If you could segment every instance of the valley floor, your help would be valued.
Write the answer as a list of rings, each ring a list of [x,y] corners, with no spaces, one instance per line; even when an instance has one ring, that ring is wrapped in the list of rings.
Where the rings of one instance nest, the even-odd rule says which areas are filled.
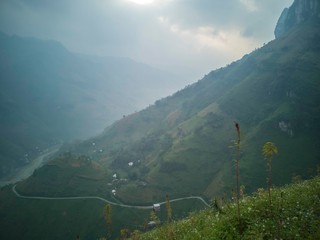
[[[6,186],[7,185],[14,184],[31,176],[35,169],[36,169],[42,166],[44,161],[51,155],[58,151],[60,147],[60,145],[58,145],[44,151],[44,153],[42,154],[25,166],[21,168],[12,176],[6,179],[0,180],[0,187]]]

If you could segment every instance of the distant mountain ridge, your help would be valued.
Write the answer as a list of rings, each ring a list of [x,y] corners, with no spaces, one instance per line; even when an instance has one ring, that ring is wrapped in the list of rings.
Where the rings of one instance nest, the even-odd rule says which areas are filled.
[[[41,150],[57,142],[78,138],[85,138],[100,132],[109,124],[125,115],[141,109],[157,99],[172,93],[182,85],[177,76],[125,58],[99,57],[81,55],[70,52],[57,41],[46,41],[33,38],[24,38],[17,36],[9,36],[0,32],[0,125],[0,140],[1,144],[0,157],[1,166],[0,175],[4,175],[16,167],[28,161]]]

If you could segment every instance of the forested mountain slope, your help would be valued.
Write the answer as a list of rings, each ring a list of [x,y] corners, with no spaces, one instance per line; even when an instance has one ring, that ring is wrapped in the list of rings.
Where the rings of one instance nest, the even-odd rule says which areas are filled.
[[[99,137],[88,140],[74,148],[75,152],[86,154],[108,167],[110,171],[119,172],[124,176],[135,180],[139,179],[147,183],[144,193],[149,192],[149,201],[152,197],[163,195],[167,192],[178,196],[186,194],[203,194],[209,198],[225,192],[230,193],[233,185],[234,158],[232,149],[228,148],[236,138],[236,132],[233,121],[239,122],[241,129],[241,145],[240,178],[249,191],[265,185],[265,161],[261,153],[262,145],[267,141],[273,141],[279,149],[279,153],[274,160],[273,166],[274,184],[283,184],[290,181],[293,175],[298,174],[306,177],[312,175],[320,157],[320,111],[319,107],[320,97],[320,44],[319,17],[314,17],[295,25],[282,36],[225,67],[211,72],[201,80],[139,112],[122,119],[106,129]],[[119,190],[119,195],[126,199],[130,196],[131,200],[142,201],[147,197],[139,195],[139,186],[131,184]],[[129,167],[128,162],[133,162],[133,166]]]

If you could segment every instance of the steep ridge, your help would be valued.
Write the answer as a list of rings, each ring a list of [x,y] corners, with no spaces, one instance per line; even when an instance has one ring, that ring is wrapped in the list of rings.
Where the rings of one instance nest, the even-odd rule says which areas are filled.
[[[242,134],[240,172],[241,182],[251,191],[265,185],[265,161],[261,155],[262,144],[268,141],[274,141],[280,152],[274,162],[274,184],[283,184],[289,182],[294,174],[299,174],[306,178],[314,173],[320,157],[318,133],[320,129],[320,113],[318,103],[320,99],[320,54],[320,35],[318,18],[310,18],[298,24],[281,37],[224,68],[213,71],[196,83],[167,98],[157,101],[153,106],[120,120],[108,128],[98,137],[84,142],[72,150],[87,155],[116,172],[121,172],[124,176],[134,180],[138,179],[148,183],[145,192],[158,192],[159,196],[167,192],[178,196],[186,194],[203,194],[209,198],[225,192],[230,193],[233,185],[233,152],[228,147],[236,136],[233,121],[240,122]],[[119,197],[128,198],[129,192],[136,192],[138,188],[132,184],[119,191]],[[135,200],[144,201],[137,195]],[[133,163],[132,167],[128,166],[129,161]]]
[[[296,0],[290,8],[285,8],[282,13],[279,19],[276,27],[274,32],[276,38],[280,37],[283,35],[295,26],[303,22],[313,19],[318,22],[320,18],[320,4],[318,0]]]

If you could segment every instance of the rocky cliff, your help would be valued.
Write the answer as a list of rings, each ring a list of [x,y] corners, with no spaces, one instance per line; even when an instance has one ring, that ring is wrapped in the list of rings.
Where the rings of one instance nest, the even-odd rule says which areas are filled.
[[[287,32],[293,27],[296,25],[308,20],[313,19],[317,20],[318,22],[320,19],[320,1],[318,0],[295,0],[291,7],[289,8],[285,8],[282,13],[279,19],[274,32],[276,38],[278,38],[282,36]]]

